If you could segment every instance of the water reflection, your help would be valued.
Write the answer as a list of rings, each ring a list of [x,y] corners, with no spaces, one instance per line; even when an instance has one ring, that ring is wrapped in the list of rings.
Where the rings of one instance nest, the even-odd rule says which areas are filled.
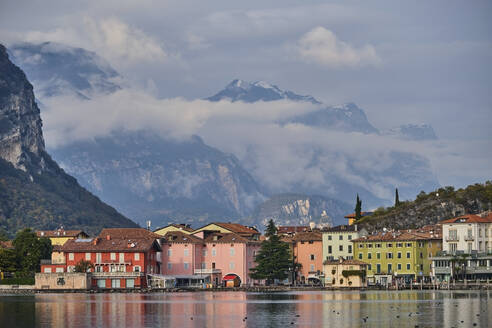
[[[34,326],[53,327],[226,327],[336,327],[435,327],[473,327],[474,322],[478,327],[487,327],[492,325],[492,311],[488,311],[491,292],[468,291],[464,292],[440,291],[403,291],[399,292],[379,291],[359,292],[355,291],[339,292],[298,292],[270,294],[235,292],[161,293],[155,294],[40,294],[33,296],[0,296],[0,327],[30,327]]]

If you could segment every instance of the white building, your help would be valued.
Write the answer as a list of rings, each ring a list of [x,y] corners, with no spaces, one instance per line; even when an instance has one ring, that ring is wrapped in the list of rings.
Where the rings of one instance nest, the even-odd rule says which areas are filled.
[[[450,254],[461,253],[469,254],[474,253],[487,253],[492,252],[492,213],[487,216],[471,215],[466,215],[446,220],[441,222],[443,229],[443,251]]]

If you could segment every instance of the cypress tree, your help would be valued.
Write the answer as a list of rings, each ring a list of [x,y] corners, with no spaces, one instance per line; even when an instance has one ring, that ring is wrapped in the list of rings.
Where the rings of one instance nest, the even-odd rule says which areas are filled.
[[[356,200],[355,215],[355,221],[359,220],[362,216],[361,211],[361,207],[362,203],[360,199],[358,193],[357,196]]]
[[[398,188],[396,188],[395,195],[395,207],[399,206],[400,204],[399,197]]]
[[[286,279],[288,276],[288,272],[291,265],[289,246],[287,243],[281,241],[274,223],[273,220],[270,220],[267,227],[265,235],[267,239],[263,241],[260,249],[255,258],[256,266],[255,268],[250,269],[250,274],[251,278],[261,280],[265,279],[267,284],[268,285],[273,283],[275,279],[282,280]]]

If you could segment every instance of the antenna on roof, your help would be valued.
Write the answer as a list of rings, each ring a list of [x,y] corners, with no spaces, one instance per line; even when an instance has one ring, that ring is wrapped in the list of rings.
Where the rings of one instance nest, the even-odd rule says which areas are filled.
[[[146,221],[147,229],[148,230],[150,231],[151,227],[151,221],[149,220]]]

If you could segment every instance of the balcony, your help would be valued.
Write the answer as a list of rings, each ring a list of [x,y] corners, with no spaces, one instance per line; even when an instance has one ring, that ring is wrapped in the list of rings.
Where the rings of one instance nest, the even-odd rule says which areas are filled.
[[[457,236],[447,236],[446,239],[447,242],[455,242],[459,241],[459,237]]]
[[[194,274],[219,274],[221,273],[221,269],[195,269],[194,272]]]
[[[450,275],[451,273],[451,268],[449,267],[435,267],[434,270],[435,274],[439,274],[444,275],[442,274],[447,275],[445,274]]]
[[[144,273],[142,272],[92,272],[91,275],[95,278],[117,278],[115,277],[126,278],[139,277],[144,275]]]
[[[475,238],[473,236],[469,235],[467,236],[465,236],[464,239],[466,241],[474,241]]]

